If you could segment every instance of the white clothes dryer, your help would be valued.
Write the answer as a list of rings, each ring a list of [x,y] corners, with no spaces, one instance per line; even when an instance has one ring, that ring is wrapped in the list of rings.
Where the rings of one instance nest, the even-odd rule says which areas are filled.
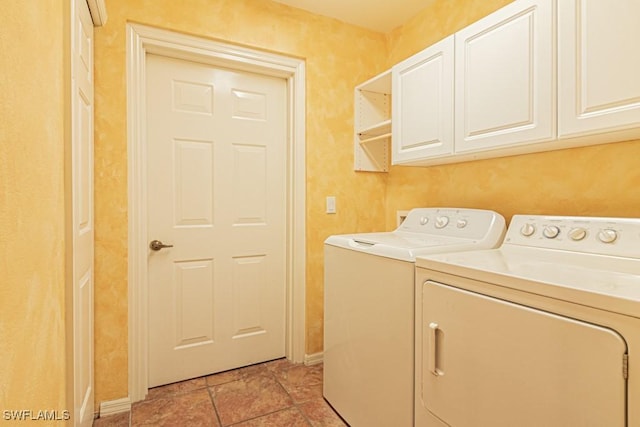
[[[324,372],[323,395],[332,406],[352,427],[408,427],[413,425],[414,309],[415,256],[423,254],[497,247],[505,233],[505,222],[502,216],[492,211],[469,209],[437,208],[418,208],[410,211],[404,221],[395,231],[331,236],[325,242],[324,319]]]
[[[640,219],[515,215],[512,220],[502,246],[497,249],[417,257],[416,264],[416,336],[415,426],[488,427],[556,427],[579,426],[640,427],[640,224]]]

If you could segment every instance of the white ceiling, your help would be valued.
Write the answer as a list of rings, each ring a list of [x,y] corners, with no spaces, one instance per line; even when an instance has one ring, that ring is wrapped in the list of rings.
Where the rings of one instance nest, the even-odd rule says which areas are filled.
[[[379,32],[386,33],[406,22],[429,4],[432,0],[274,0],[274,1],[322,15],[338,19],[342,21]]]

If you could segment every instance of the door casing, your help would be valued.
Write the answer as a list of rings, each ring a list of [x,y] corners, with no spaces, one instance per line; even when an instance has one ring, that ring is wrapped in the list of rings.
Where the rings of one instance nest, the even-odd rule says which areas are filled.
[[[286,357],[296,363],[304,361],[305,343],[305,287],[306,281],[305,190],[305,64],[303,60],[231,45],[183,34],[136,24],[127,24],[127,114],[128,166],[128,303],[129,311],[128,330],[129,364],[128,368],[129,400],[135,402],[144,399],[148,390],[148,286],[147,253],[146,132],[145,90],[146,86],[145,63],[147,53],[194,61],[231,69],[284,78],[287,83],[288,98],[287,161],[287,256]]]

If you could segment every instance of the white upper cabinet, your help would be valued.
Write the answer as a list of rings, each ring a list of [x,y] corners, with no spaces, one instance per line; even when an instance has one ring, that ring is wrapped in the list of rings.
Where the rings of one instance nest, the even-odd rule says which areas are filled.
[[[455,34],[455,152],[467,152],[497,147],[506,147],[551,140],[555,137],[555,27],[555,2],[548,0],[518,0],[465,28]]]
[[[493,13],[392,67],[391,71],[356,88],[356,128],[360,127],[356,137],[356,170],[386,170],[387,145],[391,139],[392,164],[420,166],[458,162],[636,139],[640,138],[640,0],[516,0]],[[375,122],[371,131],[362,127],[371,121]],[[392,103],[391,115],[387,108]]]
[[[617,0],[613,1],[591,0],[559,0],[558,5],[558,112],[559,116],[558,137],[564,138],[623,130],[640,126],[640,0]]]
[[[426,157],[432,158],[453,154],[453,143],[454,59],[454,36],[450,36],[392,67],[392,91],[394,95],[392,106],[392,115],[394,119],[392,130],[392,164],[402,164]]]

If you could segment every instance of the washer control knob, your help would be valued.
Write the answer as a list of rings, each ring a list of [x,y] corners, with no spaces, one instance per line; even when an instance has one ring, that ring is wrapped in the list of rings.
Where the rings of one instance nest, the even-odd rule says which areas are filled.
[[[530,223],[525,223],[521,228],[520,232],[523,236],[528,237],[532,236],[535,233],[536,229],[534,225]]]
[[[602,229],[604,230],[600,230],[598,234],[598,238],[601,242],[606,243],[612,243],[618,238],[618,234],[615,230],[611,229]]]
[[[429,222],[429,218],[425,216],[424,216],[420,218],[420,223],[421,225],[425,225]]]
[[[587,231],[586,229],[581,227],[577,227],[570,230],[568,234],[572,241],[580,241],[584,239],[587,235]]]
[[[435,223],[435,227],[439,229],[444,228],[449,222],[449,218],[446,216],[440,216],[436,218]]]
[[[544,236],[549,239],[553,239],[557,237],[560,233],[560,229],[556,226],[548,226],[544,228],[543,233]]]
[[[467,226],[468,222],[466,219],[459,219],[456,224],[457,228],[463,228]]]

